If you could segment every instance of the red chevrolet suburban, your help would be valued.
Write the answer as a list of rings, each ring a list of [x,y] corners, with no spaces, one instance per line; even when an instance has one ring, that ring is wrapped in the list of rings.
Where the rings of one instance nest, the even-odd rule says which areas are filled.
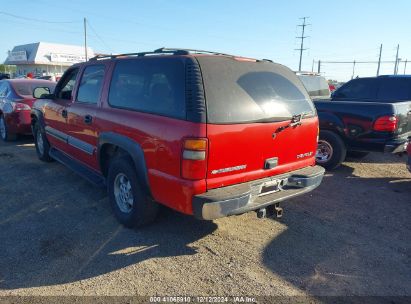
[[[38,87],[34,94],[37,98],[32,111],[32,127],[38,156],[42,161],[58,160],[94,183],[107,186],[110,202],[117,219],[127,227],[140,226],[153,221],[161,204],[206,221],[254,210],[264,214],[267,209],[281,215],[279,202],[311,191],[321,183],[325,169],[314,164],[318,137],[318,120],[316,111],[303,85],[290,69],[267,60],[258,60],[205,51],[163,48],[152,52],[96,57],[85,63],[77,64],[68,69],[58,83],[53,94],[44,94],[44,89]]]

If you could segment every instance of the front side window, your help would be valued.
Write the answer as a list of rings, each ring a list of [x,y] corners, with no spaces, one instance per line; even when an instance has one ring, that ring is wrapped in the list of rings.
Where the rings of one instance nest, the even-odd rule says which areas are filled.
[[[143,60],[141,59],[121,60],[118,61],[114,70],[110,86],[109,99],[109,104],[113,107],[128,109],[181,119],[185,119],[186,115],[185,108],[184,73],[184,65],[182,61],[163,58],[151,58]]]
[[[77,102],[92,103],[97,103],[99,99],[103,83],[105,69],[105,65],[95,65],[86,67],[83,73],[79,86],[77,97]]]
[[[63,77],[61,84],[59,82],[58,88],[56,91],[56,96],[58,99],[71,100],[72,100],[72,95],[74,87],[76,82],[76,78],[78,73],[78,68],[67,71],[66,73]]]

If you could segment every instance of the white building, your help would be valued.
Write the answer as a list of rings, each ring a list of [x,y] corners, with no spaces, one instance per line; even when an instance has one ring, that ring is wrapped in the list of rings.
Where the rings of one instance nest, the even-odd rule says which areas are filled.
[[[29,73],[42,76],[47,75],[61,76],[67,68],[76,63],[86,61],[85,54],[85,48],[82,46],[57,44],[53,43],[40,42],[30,44],[15,46],[8,56],[4,63],[7,65],[14,65],[17,67],[16,72],[16,76],[25,75]],[[94,52],[91,48],[87,48],[87,57],[90,58],[94,56]]]

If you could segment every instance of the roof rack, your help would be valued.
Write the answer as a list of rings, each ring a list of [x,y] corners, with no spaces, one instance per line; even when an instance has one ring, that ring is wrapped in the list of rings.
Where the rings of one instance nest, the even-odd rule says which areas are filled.
[[[120,57],[131,56],[136,56],[140,57],[150,55],[166,54],[177,55],[189,55],[190,53],[199,54],[212,54],[216,55],[235,56],[233,55],[226,54],[219,52],[209,51],[192,49],[174,48],[167,48],[163,47],[150,52],[127,53],[121,54],[112,55],[100,54],[93,57],[88,60],[93,61],[105,59],[112,59]]]

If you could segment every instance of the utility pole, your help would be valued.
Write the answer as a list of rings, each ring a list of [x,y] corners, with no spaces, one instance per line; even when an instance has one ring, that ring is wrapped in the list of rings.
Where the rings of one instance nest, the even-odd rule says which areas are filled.
[[[404,75],[406,75],[406,71],[407,65],[408,60],[406,58],[404,69]]]
[[[394,71],[394,75],[397,75],[398,70],[398,66],[399,50],[399,45],[398,43],[397,48],[396,57]]]
[[[315,71],[314,70],[314,68],[315,60],[313,59],[311,72]]]
[[[85,54],[85,60],[88,61],[87,48],[87,32],[86,23],[86,19],[84,16],[84,38]]]
[[[318,63],[318,74],[322,73],[321,72],[321,60],[319,60]]]
[[[310,18],[308,17],[302,17],[304,18],[299,18],[303,20],[303,24],[297,25],[300,27],[302,27],[302,33],[301,37],[297,37],[295,38],[301,39],[301,45],[299,49],[295,49],[300,51],[299,67],[299,71],[301,71],[302,65],[302,59],[303,51],[307,50],[308,49],[304,49],[304,39],[308,38],[308,36],[304,36],[305,34],[305,28],[311,24],[309,24],[306,23],[306,19]]]
[[[356,62],[354,59],[353,65],[352,78],[353,80],[355,75],[355,70]]]
[[[377,76],[379,76],[380,71],[381,61],[382,52],[383,44],[381,44],[380,49],[378,64],[377,72]]]

